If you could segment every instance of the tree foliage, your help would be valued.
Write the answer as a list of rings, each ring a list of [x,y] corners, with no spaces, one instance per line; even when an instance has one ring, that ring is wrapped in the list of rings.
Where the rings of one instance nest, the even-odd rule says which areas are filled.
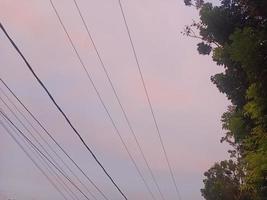
[[[203,182],[204,182],[204,187],[201,191],[203,197],[208,200],[247,200],[251,198],[251,193],[247,192],[244,192],[242,188],[240,188],[240,183],[242,183],[245,175],[243,171],[240,167],[238,163],[237,163],[232,160],[224,160],[226,161],[222,161],[219,163],[215,163],[208,171],[204,173],[205,178]]]
[[[267,200],[267,0],[221,0],[220,5],[215,6],[210,3],[206,3],[201,0],[185,0],[185,5],[194,7],[199,11],[200,19],[199,23],[195,21],[190,25],[186,26],[183,33],[187,36],[199,39],[200,41],[197,46],[198,54],[207,55],[212,54],[212,58],[216,64],[224,68],[224,72],[212,76],[211,81],[216,85],[220,92],[225,94],[232,104],[222,116],[222,124],[225,134],[221,141],[229,143],[233,147],[229,151],[231,160],[217,163],[208,170],[205,174],[204,187],[201,191],[204,198],[208,200],[253,200]]]

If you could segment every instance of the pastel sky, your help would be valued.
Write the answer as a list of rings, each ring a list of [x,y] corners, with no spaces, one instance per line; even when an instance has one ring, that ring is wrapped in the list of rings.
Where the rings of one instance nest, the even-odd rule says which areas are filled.
[[[184,6],[183,1],[177,0],[122,0],[126,15],[140,61],[143,73],[170,161],[173,167],[178,186],[183,200],[202,200],[200,190],[202,186],[203,174],[214,162],[227,159],[227,146],[219,142],[222,135],[220,117],[230,103],[224,97],[210,81],[210,76],[223,70],[213,63],[210,57],[197,55],[196,46],[197,41],[179,34],[187,24],[198,17],[196,10]],[[0,17],[1,21],[40,77],[90,146],[130,200],[146,200],[150,197],[133,166],[85,74],[69,44],[67,39],[50,5],[48,0],[0,0]],[[177,199],[152,119],[122,18],[117,0],[78,0],[89,28],[121,100],[133,125],[137,136],[167,200]],[[122,199],[63,119],[1,31],[0,36],[0,76],[43,123],[58,141],[86,172],[105,192],[113,200]],[[0,200],[14,199],[21,200],[38,200],[61,199],[57,192],[35,167],[4,130],[0,126]],[[72,0],[53,0],[73,39],[84,62],[130,150],[155,194],[159,196],[129,130],[87,35]],[[11,115],[1,102],[1,107],[7,114]]]

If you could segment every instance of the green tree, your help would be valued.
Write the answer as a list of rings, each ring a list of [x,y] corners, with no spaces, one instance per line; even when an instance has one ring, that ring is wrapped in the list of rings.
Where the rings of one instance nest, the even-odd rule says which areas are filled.
[[[226,141],[233,147],[229,151],[230,157],[236,161],[224,161],[217,163],[205,173],[206,178],[204,181],[205,188],[201,190],[202,194],[207,200],[240,199],[267,200],[267,0],[221,0],[221,4],[217,6],[198,0],[185,0],[186,6],[192,6],[199,10],[200,20],[185,27],[184,35],[201,40],[197,46],[198,54],[207,55],[212,54],[213,61],[224,68],[224,72],[212,76],[211,81],[216,85],[220,92],[224,93],[232,103],[222,117],[223,128],[226,132],[221,141]],[[239,175],[242,174],[242,181],[240,176],[233,176],[237,170]]]
[[[202,189],[201,190],[202,196],[207,200],[247,200],[251,199],[251,197],[249,193],[244,190],[243,191],[241,186],[243,183],[244,175],[243,171],[238,164],[232,160],[227,160],[229,161],[222,161],[219,163],[215,163],[208,171],[204,173],[205,179],[203,180],[204,184],[204,188]]]

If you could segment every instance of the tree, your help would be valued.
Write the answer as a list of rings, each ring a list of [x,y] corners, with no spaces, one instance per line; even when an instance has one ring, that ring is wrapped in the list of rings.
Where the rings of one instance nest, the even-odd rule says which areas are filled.
[[[204,173],[205,179],[203,180],[204,184],[204,188],[202,189],[201,190],[202,196],[207,200],[248,200],[251,198],[249,193],[241,189],[241,185],[243,184],[244,174],[242,170],[238,164],[232,160],[224,160],[226,161],[222,161],[219,163],[215,163],[208,171]]]
[[[200,18],[199,22],[194,21],[191,25],[185,26],[184,35],[201,40],[196,47],[200,55],[212,55],[213,61],[224,68],[224,72],[212,76],[211,81],[216,85],[220,92],[224,93],[232,103],[222,117],[223,128],[226,132],[221,141],[227,141],[233,149],[229,149],[230,157],[236,161],[224,161],[217,163],[205,173],[204,187],[201,191],[206,200],[237,200],[235,199],[267,200],[267,0],[221,0],[221,4],[217,6],[198,0],[185,0],[186,5],[195,7],[199,12]]]

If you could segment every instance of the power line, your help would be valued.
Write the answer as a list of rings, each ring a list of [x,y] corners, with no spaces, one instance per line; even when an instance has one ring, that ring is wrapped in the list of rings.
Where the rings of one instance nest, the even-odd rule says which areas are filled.
[[[90,200],[87,196],[76,184],[72,182],[72,180],[61,171],[47,156],[32,142],[18,127],[13,123],[7,115],[5,115],[0,109],[0,112],[5,119],[8,120],[8,121],[20,134],[29,144],[45,158],[59,173],[72,185],[88,200]]]
[[[6,131],[12,138],[15,142],[22,150],[33,163],[36,167],[46,178],[49,182],[56,190],[65,200],[68,200],[64,194],[58,187],[45,172],[30,155],[26,150],[19,142],[10,131],[4,124],[1,119],[0,122],[2,126]]]
[[[16,110],[16,111],[20,113],[21,117],[22,115],[23,117],[32,128],[39,136],[49,148],[57,157],[71,173],[78,181],[88,192],[92,197],[96,200],[96,198],[92,193],[79,178],[60,156],[58,154],[53,148],[40,133],[32,124],[26,117],[17,107],[6,94],[2,89],[1,87],[0,89],[4,95],[13,106]],[[31,135],[34,139],[49,156],[54,163],[56,163],[59,168],[66,174],[66,173],[47,151],[45,149],[42,144],[40,144],[36,138],[30,130],[28,130],[23,124],[23,126]],[[18,121],[22,124],[21,120],[19,120],[15,113],[11,110],[11,109],[4,101],[0,96],[0,99],[6,106],[12,114],[16,117]]]
[[[138,69],[141,80],[145,93],[149,106],[153,119],[156,129],[164,154],[169,170],[171,175],[172,181],[175,187],[176,192],[179,199],[181,199],[180,193],[176,182],[172,168],[170,163],[168,157],[163,141],[159,127],[155,116],[153,107],[150,99],[146,85],[141,68],[140,64],[135,48],[132,38],[131,34],[126,18],[123,7],[121,1],[122,0],[118,0],[119,5],[123,19],[126,29],[130,42],[134,56]]]
[[[140,143],[139,142],[136,135],[132,125],[130,121],[123,105],[116,90],[114,85],[108,72],[101,56],[97,48],[93,38],[91,34],[88,26],[84,18],[80,8],[76,0],[73,0],[74,2],[80,17],[88,35],[90,40],[92,43],[98,58],[103,70],[104,71],[110,85],[118,103],[122,111],[124,117],[130,130],[131,134],[132,134],[143,159],[149,171],[153,181],[155,184],[160,194],[162,199],[164,199],[164,197],[162,193],[158,183],[152,170],[144,153]]]
[[[51,174],[49,175],[55,176],[55,180],[56,180],[58,184],[60,184],[66,193],[70,196],[72,200],[78,200],[76,195],[71,191],[69,187],[55,171],[49,164],[40,154],[39,152],[36,152],[36,150],[31,147],[29,147],[28,143],[22,138],[24,140],[22,140],[25,146],[27,146],[30,151],[34,154],[35,153],[37,154],[37,157],[35,157],[39,160],[36,162],[42,163],[44,168]],[[20,137],[14,128],[14,126],[13,128],[4,117],[3,118],[7,123],[10,128],[16,133],[17,137]]]
[[[35,78],[44,90],[58,110],[59,110],[62,115],[71,128],[75,133],[81,141],[82,143],[92,156],[97,163],[108,177],[112,183],[117,189],[122,196],[123,196],[125,200],[127,200],[127,198],[125,195],[108,172],[106,170],[94,153],[86,143],[78,131],[71,122],[67,116],[61,108],[54,99],[53,97],[46,87],[36,74],[33,69],[24,56],[18,48],[16,44],[14,42],[10,37],[3,26],[1,22],[0,24],[0,27],[13,46],[15,49],[17,51],[24,61],[28,68],[34,76]]]
[[[4,104],[7,108],[12,114],[19,122],[28,133],[32,136],[34,140],[43,150],[51,160],[64,174],[64,176],[68,177],[69,180],[70,178],[66,173],[56,161],[44,147],[38,140],[34,135],[26,126],[19,118],[15,113],[7,104],[2,98],[1,96],[0,99]],[[60,177],[58,177],[63,183],[64,185],[67,189],[74,197],[77,200],[78,200],[78,198],[74,192],[63,182],[65,181],[62,181]]]
[[[110,113],[101,96],[98,90],[95,85],[95,84],[90,75],[82,59],[77,50],[75,45],[70,36],[58,12],[52,0],[50,0],[50,3],[62,27],[77,57],[85,72],[88,79],[92,85],[104,109],[107,114],[109,119],[111,122],[113,126],[115,131],[119,137],[124,147],[134,166],[146,187],[152,198],[152,199],[156,200],[144,177],[141,172],[141,171],[138,166],[130,152],[118,129],[116,124]],[[89,32],[89,30],[86,25],[87,34],[88,33],[93,43],[93,45],[97,53],[98,57],[100,60],[102,67],[104,66],[104,64],[96,47]],[[112,88],[115,93],[116,98],[118,98],[118,96],[112,83],[108,75],[109,84],[110,83],[112,87]],[[78,10],[81,17],[82,17],[83,23],[85,23],[84,19],[83,18],[79,9]],[[74,2],[78,9],[78,5],[76,1]],[[107,72],[105,68],[105,67],[103,68],[106,74],[107,76]],[[122,105],[119,100],[120,107],[121,106],[122,108]]]
[[[49,161],[52,165],[56,167],[61,174],[84,196],[89,200],[89,199],[75,183],[69,178],[65,172],[58,164],[53,158],[46,150],[43,146],[43,145],[39,143],[39,142],[34,136],[31,132],[22,122],[16,115],[2,99],[0,96],[0,99],[6,106],[9,110],[21,124],[23,127],[34,139],[50,158]],[[27,139],[28,143],[30,141],[31,146],[32,145],[34,145],[35,149],[38,148],[38,152],[45,156],[46,159],[48,159],[43,152],[42,154],[41,150],[38,147],[31,142],[30,139]],[[67,188],[71,194],[75,197],[76,200],[78,200],[78,198],[70,188],[63,182],[63,183]],[[1,112],[3,116],[7,118],[7,116]],[[14,123],[13,122],[9,122],[14,126],[15,127]],[[26,135],[25,137],[23,133],[23,136],[25,139]],[[10,121],[9,117],[8,120]]]
[[[68,158],[78,169],[85,177],[95,188],[104,198],[104,199],[109,200],[101,189],[93,182],[79,166],[70,156],[63,148],[55,139],[52,135],[44,126],[33,114],[23,103],[18,97],[4,81],[0,78],[1,81],[8,90],[13,96],[28,113],[35,121],[43,130],[52,140],[61,150]],[[4,91],[2,90],[1,90],[2,92]]]
[[[55,176],[55,180],[63,189],[69,196],[72,200],[77,200],[77,196],[70,192],[70,189],[62,179],[48,163],[38,152],[30,146],[29,145],[24,139],[23,137],[22,140],[22,141],[27,148],[33,153],[31,154],[37,154],[36,158],[38,163],[41,163],[45,169],[51,176]],[[11,128],[16,135],[20,138],[19,134],[16,131],[5,118],[3,118],[7,123],[9,127],[10,128]]]

